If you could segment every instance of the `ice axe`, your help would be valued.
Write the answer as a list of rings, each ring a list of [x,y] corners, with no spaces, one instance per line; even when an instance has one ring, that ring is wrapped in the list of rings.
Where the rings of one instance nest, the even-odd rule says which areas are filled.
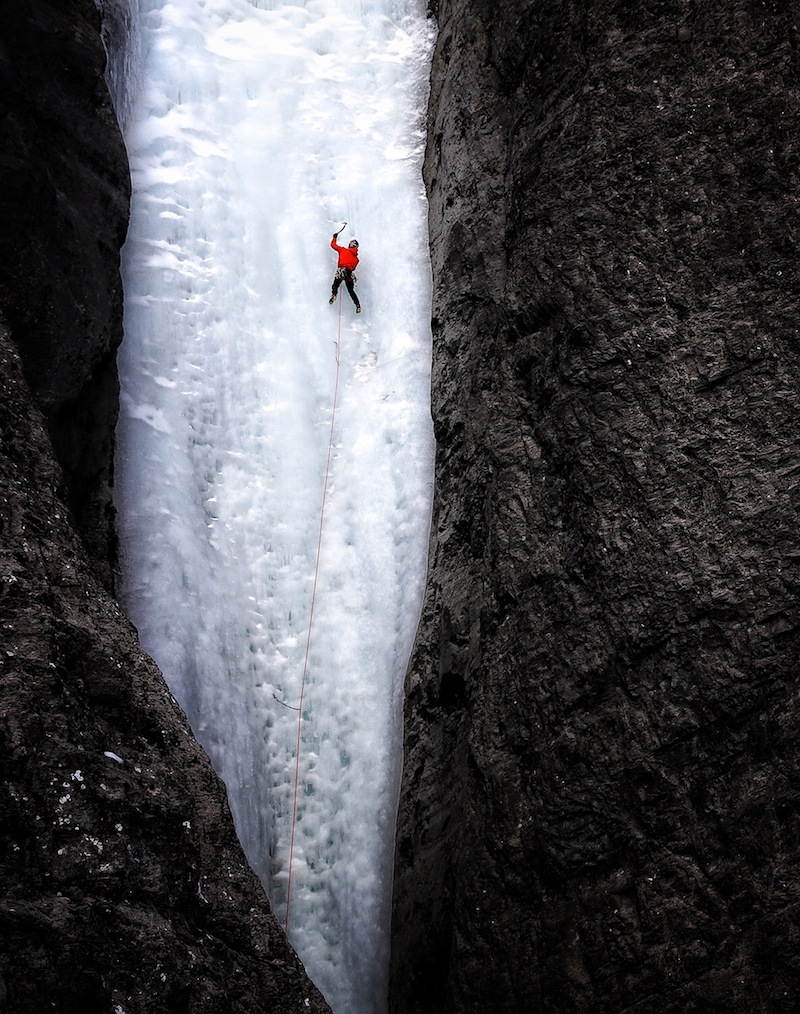
[[[346,220],[338,232],[335,232],[333,237],[338,239],[339,234],[343,231],[347,224]]]

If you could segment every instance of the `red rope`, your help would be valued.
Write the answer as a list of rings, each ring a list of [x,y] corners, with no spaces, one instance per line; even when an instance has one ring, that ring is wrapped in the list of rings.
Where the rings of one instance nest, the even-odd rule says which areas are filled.
[[[342,312],[342,300],[340,296],[339,301],[335,380],[325,474],[320,514],[314,575],[299,702],[296,744],[296,758],[287,890],[284,930],[288,934],[294,851],[296,833],[299,781],[302,716],[303,703],[307,679],[312,629],[315,607],[320,562],[324,517],[330,472],[339,383]]]

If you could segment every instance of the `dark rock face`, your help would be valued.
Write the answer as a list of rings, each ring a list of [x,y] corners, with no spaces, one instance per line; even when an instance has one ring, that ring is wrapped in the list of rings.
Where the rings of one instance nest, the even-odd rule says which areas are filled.
[[[92,0],[23,0],[4,11],[0,33],[0,196],[4,218],[0,230],[0,306],[22,358],[25,375],[44,417],[66,484],[66,493],[79,529],[105,583],[110,587],[113,552],[113,523],[110,488],[118,394],[116,351],[121,336],[122,296],[118,254],[127,228],[129,177],[125,151],[103,78],[105,55],[98,34],[99,16]]]
[[[1,328],[0,476],[2,495],[0,710],[0,788],[3,818],[0,845],[0,1010],[13,1014],[50,1010],[80,1014],[118,1009],[126,1012],[329,1011],[307,978],[268,907],[259,881],[246,863],[236,839],[223,788],[153,662],[140,650],[133,630],[94,577],[81,542],[70,529],[67,509],[56,493],[62,483],[39,412],[33,409],[15,350]]]
[[[790,1011],[800,990],[800,701],[798,697],[798,497],[800,163],[797,10],[776,2],[677,3],[446,0],[440,5],[426,168],[434,266],[434,413],[438,443],[436,496],[428,592],[407,684],[405,760],[397,848],[392,1007],[397,1012]]]
[[[121,337],[117,264],[126,212],[126,174],[121,143],[104,90],[99,18],[93,0],[24,1],[4,11],[0,33],[0,102],[3,145],[0,154],[0,675],[0,1007],[3,1014],[123,1012],[127,1014],[329,1011],[278,926],[236,840],[224,790],[151,660],[140,649],[134,631],[100,581],[110,574],[108,492],[116,401],[114,351]]]

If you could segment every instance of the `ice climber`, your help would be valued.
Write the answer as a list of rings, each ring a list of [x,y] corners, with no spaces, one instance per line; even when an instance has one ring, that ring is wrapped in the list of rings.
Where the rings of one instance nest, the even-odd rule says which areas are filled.
[[[356,309],[356,313],[361,313],[361,306],[354,287],[356,280],[354,272],[359,260],[358,251],[359,245],[356,239],[351,240],[346,248],[338,245],[338,233],[334,233],[330,245],[338,254],[338,267],[332,285],[332,293],[328,303],[333,304],[336,300],[340,285],[343,280]]]

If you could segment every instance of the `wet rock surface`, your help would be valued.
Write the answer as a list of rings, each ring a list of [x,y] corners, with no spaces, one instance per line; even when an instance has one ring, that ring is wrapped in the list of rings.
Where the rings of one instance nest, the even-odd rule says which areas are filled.
[[[112,560],[108,507],[116,392],[113,352],[121,337],[117,266],[127,204],[123,150],[104,90],[99,17],[93,0],[54,4],[31,0],[4,11],[0,33],[0,127],[4,141],[0,155],[0,573],[0,1007],[3,1014],[94,1014],[328,1011],[328,1006],[309,980],[271,912],[258,879],[246,864],[233,829],[225,792],[153,662],[142,652],[132,628],[107,590]]]
[[[405,758],[398,831],[391,1008],[396,1012],[790,1011],[800,990],[800,756],[798,682],[799,294],[797,264],[800,145],[796,11],[777,3],[536,3],[447,0],[440,4],[426,166],[434,275],[433,405],[438,451],[429,581],[419,636],[407,679]]]

